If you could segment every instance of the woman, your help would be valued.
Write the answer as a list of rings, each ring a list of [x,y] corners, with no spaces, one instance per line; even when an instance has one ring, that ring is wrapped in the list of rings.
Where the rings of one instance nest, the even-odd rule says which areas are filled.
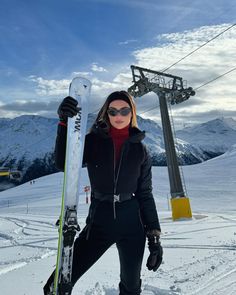
[[[146,235],[150,252],[147,263],[148,269],[156,271],[162,261],[162,249],[159,239],[161,231],[157,213],[152,193],[151,161],[147,151],[142,142],[145,136],[145,132],[141,132],[137,127],[136,108],[132,97],[125,91],[116,91],[109,95],[101,109],[90,131],[86,136],[83,163],[87,166],[91,187],[91,203],[85,227],[75,241],[72,276],[72,285],[98,260],[111,245],[116,244],[118,251],[120,263],[120,281],[119,285],[120,295],[137,295],[141,293],[141,282],[140,275],[145,245]],[[67,119],[77,114],[77,101],[70,97],[66,97],[59,107],[58,112],[60,120],[55,150],[56,158],[56,163],[59,169],[64,170],[67,123]],[[48,290],[53,281],[53,274],[45,286],[44,290],[45,294],[50,294]]]

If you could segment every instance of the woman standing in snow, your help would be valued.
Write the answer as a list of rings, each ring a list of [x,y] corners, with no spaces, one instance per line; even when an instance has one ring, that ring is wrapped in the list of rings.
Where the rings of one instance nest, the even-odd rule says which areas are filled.
[[[75,241],[73,262],[72,279],[73,286],[77,281],[104,253],[111,245],[116,244],[118,251],[120,263],[120,281],[119,285],[120,295],[139,295],[141,291],[141,281],[140,277],[146,237],[148,238],[148,245],[150,253],[146,264],[149,270],[156,271],[162,262],[162,249],[159,239],[161,231],[152,191],[151,161],[147,151],[142,141],[146,134],[137,128],[136,108],[132,97],[125,91],[117,91],[110,94],[99,112],[90,132],[86,136],[83,163],[87,166],[91,187],[91,203],[85,227]],[[60,120],[59,124],[55,150],[56,158],[56,163],[59,169],[64,170],[67,123],[67,119],[76,115],[78,111],[77,106],[77,101],[70,97],[66,97],[59,106],[58,112]],[[44,288],[44,294],[50,294],[50,288],[53,283],[53,273]]]

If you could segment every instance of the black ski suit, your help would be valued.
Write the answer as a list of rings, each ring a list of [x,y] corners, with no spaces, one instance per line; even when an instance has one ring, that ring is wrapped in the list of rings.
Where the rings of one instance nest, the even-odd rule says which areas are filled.
[[[113,141],[106,129],[101,125],[95,124],[90,133],[86,135],[83,162],[87,167],[91,186],[91,203],[88,216],[86,221],[86,225],[75,242],[74,249],[72,281],[73,285],[99,258],[109,247],[115,243],[118,250],[120,262],[120,295],[137,295],[141,293],[141,283],[140,276],[145,244],[146,230],[156,229],[161,231],[152,191],[151,160],[145,147],[141,142],[145,136],[145,132],[141,132],[138,128],[130,128],[129,137],[124,143],[122,147],[119,163],[115,163],[115,152]],[[64,166],[66,138],[66,127],[59,125],[55,151],[57,167],[63,171]]]

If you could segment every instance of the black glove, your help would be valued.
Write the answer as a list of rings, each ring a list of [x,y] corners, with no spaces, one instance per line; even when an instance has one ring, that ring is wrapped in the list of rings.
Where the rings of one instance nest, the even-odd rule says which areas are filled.
[[[150,254],[148,258],[146,266],[147,266],[148,270],[150,270],[157,271],[157,270],[161,264],[162,263],[163,251],[160,241],[160,239],[159,235],[154,234],[150,233],[147,233],[148,242],[148,246],[150,253]]]
[[[68,119],[68,117],[71,117],[76,116],[79,110],[78,106],[77,108],[78,103],[75,99],[69,96],[68,96],[66,97],[65,97],[59,106],[57,112],[59,116],[60,121],[67,123]]]

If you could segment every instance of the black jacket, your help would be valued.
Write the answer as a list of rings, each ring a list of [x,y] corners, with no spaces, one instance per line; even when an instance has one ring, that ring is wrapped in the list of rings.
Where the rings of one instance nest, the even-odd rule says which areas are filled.
[[[156,229],[160,230],[160,226],[154,200],[152,193],[152,185],[151,160],[146,148],[141,142],[145,136],[145,132],[141,132],[138,128],[130,128],[130,136],[125,142],[122,147],[120,159],[119,163],[115,165],[114,145],[112,139],[109,135],[106,128],[98,125],[94,125],[92,131],[86,135],[83,159],[83,163],[87,166],[92,192],[98,192],[108,194],[134,193],[139,203],[143,223],[147,229]],[[64,169],[66,138],[66,127],[59,125],[58,130],[55,149],[56,164],[60,171]]]

